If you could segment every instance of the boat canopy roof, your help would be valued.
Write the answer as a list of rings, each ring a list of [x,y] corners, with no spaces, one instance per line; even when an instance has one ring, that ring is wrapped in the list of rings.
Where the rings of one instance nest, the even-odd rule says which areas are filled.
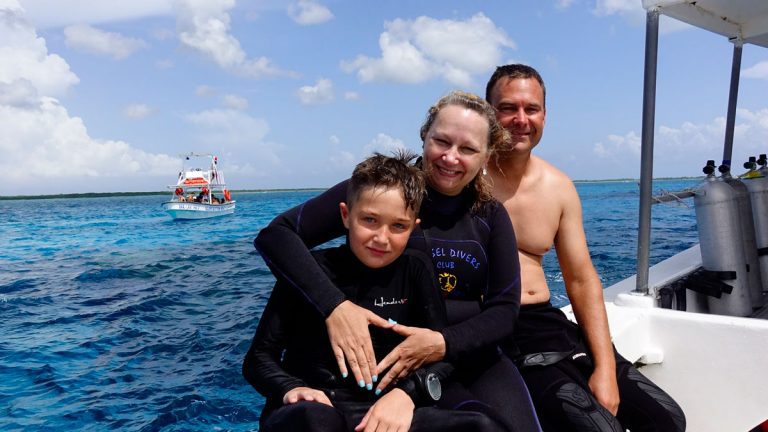
[[[768,1],[764,0],[642,0],[643,7],[647,10],[658,9],[660,13],[697,27],[728,37],[732,41],[737,43],[740,39],[744,44],[748,43],[768,48]]]

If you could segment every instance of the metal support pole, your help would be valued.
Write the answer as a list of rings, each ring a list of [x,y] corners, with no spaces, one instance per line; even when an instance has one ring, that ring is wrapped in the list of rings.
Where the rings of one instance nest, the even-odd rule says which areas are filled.
[[[731,166],[734,133],[739,84],[743,43],[740,39],[734,40],[734,45],[729,95],[727,116],[726,123],[725,138],[723,150],[723,164]]]
[[[639,225],[637,251],[637,268],[636,287],[633,294],[649,295],[648,279],[649,273],[652,191],[655,106],[659,18],[659,13],[658,9],[647,10],[646,19],[645,62],[644,75],[641,150],[640,194]]]

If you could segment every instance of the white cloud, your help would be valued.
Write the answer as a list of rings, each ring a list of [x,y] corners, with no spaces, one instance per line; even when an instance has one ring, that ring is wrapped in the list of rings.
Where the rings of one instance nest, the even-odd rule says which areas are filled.
[[[170,16],[172,12],[172,4],[174,0],[101,0],[97,1],[85,0],[21,0],[20,2],[26,12],[26,16],[38,28],[45,28],[62,27],[74,24],[99,24],[124,20],[132,20],[145,17],[160,16]]]
[[[658,129],[654,141],[656,165],[667,170],[657,173],[661,175],[681,175],[677,169],[691,165],[692,158],[700,158],[701,167],[709,159],[714,159],[720,162],[725,131],[725,118],[717,117],[706,123],[685,122],[675,127],[661,125]],[[738,109],[736,125],[734,131],[733,166],[738,167],[749,157],[765,152],[765,142],[768,142],[768,108],[753,112],[746,109]],[[597,157],[619,164],[627,164],[635,168],[640,158],[641,137],[636,133],[631,131],[622,136],[612,135],[607,138],[607,143],[600,142],[593,145],[593,152]]]
[[[144,104],[132,104],[127,106],[123,110],[123,114],[130,118],[137,119],[141,119],[146,117],[150,115],[154,110],[150,107]]]
[[[363,149],[363,158],[367,157],[376,152],[386,155],[391,155],[394,151],[407,148],[403,141],[392,137],[383,133],[378,133],[375,138],[370,141]]]
[[[11,4],[6,7],[0,7],[0,64],[0,82],[8,84],[20,79],[27,81],[39,95],[54,96],[61,96],[65,94],[69,87],[78,83],[79,79],[70,69],[66,61],[58,55],[48,53],[45,40],[38,37],[34,29],[26,21],[23,17],[21,8],[11,0]]]
[[[310,25],[324,23],[334,18],[334,16],[330,10],[325,6],[313,0],[299,0],[298,2],[288,6],[288,14],[295,22],[301,25]]]
[[[416,84],[439,76],[457,87],[472,85],[472,77],[476,74],[485,74],[496,65],[500,64],[504,48],[516,48],[515,43],[485,15],[479,13],[464,21],[446,20],[439,20],[424,16],[411,20],[398,19],[385,23],[386,31],[380,35],[379,44],[381,51],[381,58],[371,58],[361,55],[354,60],[341,62],[342,69],[347,72],[356,72],[358,77],[362,82],[385,81]]]
[[[165,70],[170,69],[174,67],[174,62],[170,59],[160,59],[155,62],[155,66],[159,69],[161,70]]]
[[[265,120],[253,117],[241,111],[232,109],[213,109],[189,114],[184,118],[198,129],[196,145],[200,148],[215,149],[217,153],[241,153],[246,150],[250,153],[259,155],[257,164],[238,165],[232,161],[228,162],[228,172],[236,172],[242,174],[251,174],[268,175],[268,167],[280,165],[281,163],[278,153],[282,147],[264,140],[270,129],[269,125]]]
[[[125,59],[139,49],[147,47],[147,44],[142,40],[133,38],[129,38],[113,32],[108,32],[97,29],[86,24],[79,24],[64,28],[65,44],[68,48],[93,54],[100,55],[107,55],[117,59]]]
[[[223,96],[223,103],[225,107],[238,110],[243,110],[247,109],[249,105],[248,100],[242,97],[232,94],[228,94]]]
[[[555,7],[560,10],[564,10],[570,8],[574,2],[576,0],[556,0],[556,2]]]
[[[183,45],[211,60],[224,69],[243,76],[257,78],[268,76],[295,75],[295,73],[282,70],[273,64],[271,60],[264,57],[249,59],[236,38],[230,34],[230,19],[229,10],[235,6],[235,0],[177,0],[175,4],[177,13],[177,23],[179,39]]]
[[[633,130],[623,136],[615,135],[610,135],[607,137],[608,143],[606,144],[599,142],[594,145],[593,151],[598,157],[616,160],[629,156],[631,159],[640,155],[640,149],[641,139]]]
[[[328,158],[329,163],[326,167],[335,172],[337,171],[344,170],[351,173],[352,169],[356,162],[356,158],[354,154],[340,148],[341,141],[339,137],[335,135],[329,136],[329,141],[331,145],[330,154]]]
[[[29,80],[19,78],[9,83],[0,81],[0,105],[5,105],[18,108],[35,108],[39,103],[40,99],[35,88]]]
[[[216,93],[214,89],[206,85],[198,85],[195,90],[195,94],[199,97],[212,97]]]
[[[344,93],[344,99],[347,100],[358,100],[360,97],[359,93],[352,91],[348,91]]]
[[[89,136],[85,123],[81,118],[70,116],[66,109],[53,97],[65,93],[69,87],[79,82],[77,76],[70,71],[69,66],[60,56],[48,54],[45,40],[38,37],[35,31],[22,16],[23,12],[16,4],[4,0],[0,5],[0,83],[0,152],[5,155],[0,161],[0,169],[4,174],[4,181],[0,186],[0,194],[7,195],[118,190],[125,190],[125,176],[166,176],[177,169],[177,161],[165,154],[153,154],[134,148],[124,141],[95,139]]]
[[[746,78],[768,79],[768,61],[762,61],[749,68],[745,69],[742,73],[742,76]]]
[[[642,5],[641,0],[596,0],[595,7],[592,11],[595,16],[607,16],[618,15],[624,18],[630,25],[639,26],[645,25],[646,19],[646,12]],[[662,35],[692,28],[689,24],[661,15],[659,22],[659,31]]]
[[[0,195],[16,195],[24,193],[81,192],[89,190],[103,189],[108,184],[116,185],[124,182],[125,177],[134,175],[151,176],[165,176],[177,169],[178,162],[173,158],[163,154],[153,154],[134,148],[124,141],[114,140],[99,140],[91,138],[82,119],[69,116],[68,111],[53,98],[43,97],[36,109],[25,109],[0,104],[0,128],[4,131],[0,138],[0,151],[6,155],[0,162],[0,168],[4,173],[4,181],[0,188]]]
[[[635,15],[641,12],[644,16],[643,8],[640,0],[596,0],[595,6],[593,13],[599,16],[605,16],[617,14],[626,16],[629,15]]]
[[[314,105],[328,103],[334,100],[333,83],[327,79],[319,79],[315,86],[303,86],[297,90],[297,95],[303,105]]]

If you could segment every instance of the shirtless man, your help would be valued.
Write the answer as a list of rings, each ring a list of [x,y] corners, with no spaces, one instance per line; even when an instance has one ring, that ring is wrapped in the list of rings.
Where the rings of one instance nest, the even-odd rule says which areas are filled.
[[[675,431],[685,429],[685,419],[681,409],[667,394],[645,378],[628,362],[616,353],[611,342],[601,283],[591,261],[582,224],[581,204],[574,184],[564,173],[531,152],[542,138],[546,116],[544,83],[537,71],[529,66],[516,64],[498,67],[486,87],[486,99],[497,109],[497,119],[513,135],[507,151],[501,151],[497,164],[489,163],[488,172],[493,181],[493,194],[507,208],[517,237],[522,278],[522,306],[512,343],[504,349],[517,360],[532,396],[544,430],[613,431],[646,427],[642,430]],[[553,246],[556,251],[567,293],[579,325],[572,324],[559,309],[552,307],[541,259]]]

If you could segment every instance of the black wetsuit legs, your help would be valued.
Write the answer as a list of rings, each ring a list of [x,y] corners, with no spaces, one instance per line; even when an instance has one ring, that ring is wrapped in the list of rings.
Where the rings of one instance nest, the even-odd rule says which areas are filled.
[[[349,404],[345,404],[346,415],[340,410],[320,403],[303,401],[295,404],[285,405],[275,410],[262,421],[260,430],[264,432],[294,432],[298,431],[317,432],[352,432],[368,410],[368,405],[364,403],[357,404],[352,410]],[[507,430],[502,424],[481,412],[475,411],[476,406],[468,406],[463,410],[448,410],[431,407],[422,407],[415,410],[409,432],[506,432]]]
[[[266,412],[262,413],[260,429],[263,432],[286,432],[301,431],[328,432],[345,431],[348,429],[346,420],[344,414],[337,409],[321,403],[315,402],[301,401],[294,404],[285,405],[275,410],[265,417]]]
[[[599,404],[590,391],[587,381],[593,366],[582,356],[583,361],[566,359],[550,366],[524,368],[522,372],[536,406],[543,431],[614,432],[624,432],[627,428],[632,432],[681,432],[685,430],[685,417],[679,405],[665,392],[646,378],[626,360],[617,355],[617,377],[621,399],[618,412],[616,417]]]
[[[530,432],[541,431],[534,407],[523,379],[515,364],[505,356],[494,356],[492,360],[486,356],[476,356],[475,367],[464,367],[455,372],[453,376],[461,385],[458,391],[454,388],[449,388],[444,394],[439,406],[450,409],[471,409],[475,411],[484,412],[504,424],[508,430],[515,432]],[[460,393],[463,387],[466,393]],[[488,361],[483,361],[483,357]]]

